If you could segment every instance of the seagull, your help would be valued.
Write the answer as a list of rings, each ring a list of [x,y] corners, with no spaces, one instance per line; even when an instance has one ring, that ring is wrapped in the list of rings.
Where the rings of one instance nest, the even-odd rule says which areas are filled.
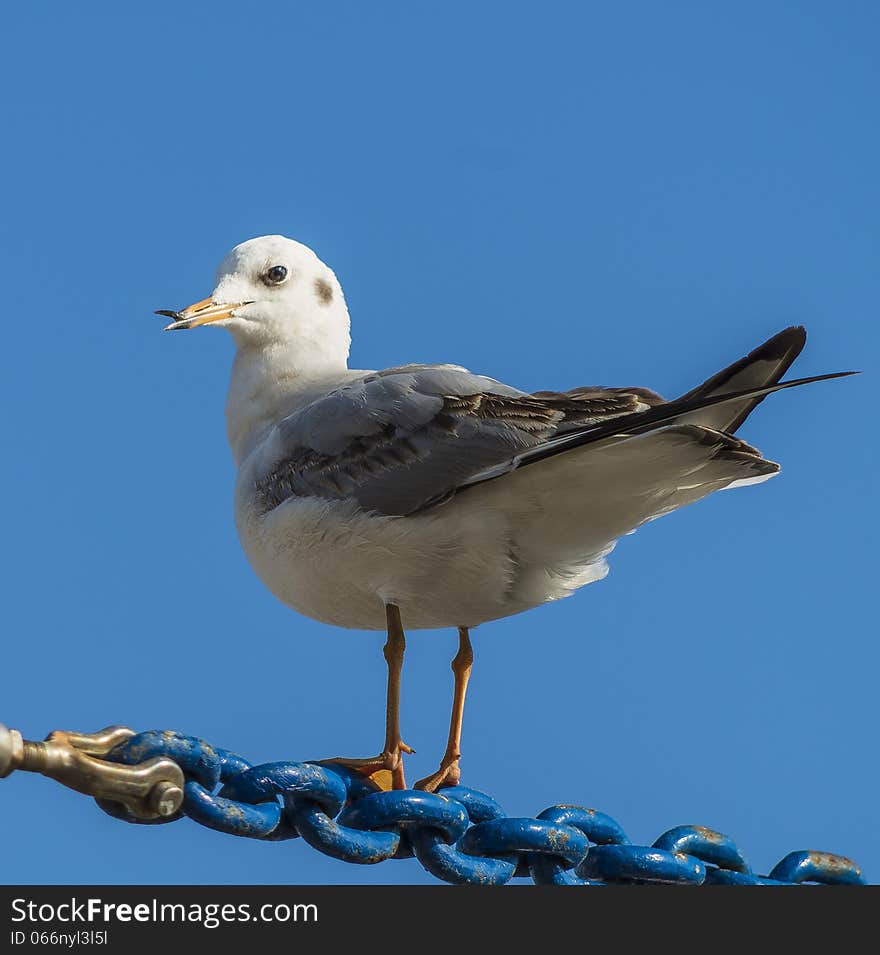
[[[470,629],[570,595],[608,573],[607,557],[618,539],[646,523],[719,490],[762,483],[781,468],[734,434],[757,405],[770,393],[852,373],[844,372],[780,382],[806,342],[803,327],[789,327],[678,399],[666,401],[647,387],[589,387],[528,393],[453,364],[411,364],[377,371],[349,370],[350,318],[339,280],[309,247],[277,234],[247,240],[228,253],[218,268],[212,295],[180,311],[160,310],[175,331],[211,325],[231,332],[236,348],[226,406],[227,433],[237,470],[233,505],[240,542],[254,570],[276,598],[307,617],[338,627],[386,631],[384,654],[388,669],[385,741],[377,757],[329,759],[369,778],[380,788],[406,788],[402,754],[414,752],[401,738],[399,702],[406,629],[457,628],[459,644],[453,662],[453,702],[447,746],[437,771],[415,785],[426,792],[459,783],[464,702],[473,663]]]

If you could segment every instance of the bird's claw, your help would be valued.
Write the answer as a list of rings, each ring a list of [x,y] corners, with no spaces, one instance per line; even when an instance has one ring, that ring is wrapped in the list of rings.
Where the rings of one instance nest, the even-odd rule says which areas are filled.
[[[339,764],[369,779],[382,790],[405,789],[406,785],[402,754],[412,754],[416,751],[401,740],[397,744],[374,757],[358,758],[336,757],[319,761],[323,765]]]
[[[432,793],[442,786],[455,786],[459,784],[461,776],[459,757],[445,758],[436,772],[416,782],[414,788],[418,790]]]

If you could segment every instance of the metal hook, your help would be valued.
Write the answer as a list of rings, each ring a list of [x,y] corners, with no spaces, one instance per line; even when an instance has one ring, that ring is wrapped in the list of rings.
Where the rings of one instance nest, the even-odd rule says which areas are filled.
[[[155,819],[173,816],[179,809],[183,800],[184,777],[181,769],[175,762],[165,757],[155,757],[131,766],[100,759],[118,744],[135,735],[134,730],[118,725],[110,726],[93,734],[54,731],[42,742],[24,740],[20,732],[0,724],[0,779],[19,769],[45,775],[81,793],[123,804],[138,819]]]

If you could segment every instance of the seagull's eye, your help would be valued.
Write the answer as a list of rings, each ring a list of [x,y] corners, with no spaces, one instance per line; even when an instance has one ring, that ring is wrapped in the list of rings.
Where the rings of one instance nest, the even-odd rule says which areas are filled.
[[[276,265],[269,268],[264,272],[262,278],[266,285],[278,285],[284,282],[288,275],[288,269],[284,266],[280,265]]]

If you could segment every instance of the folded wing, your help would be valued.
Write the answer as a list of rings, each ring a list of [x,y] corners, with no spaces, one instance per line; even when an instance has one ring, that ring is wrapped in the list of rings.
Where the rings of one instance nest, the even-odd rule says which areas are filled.
[[[322,398],[280,422],[262,450],[257,490],[264,510],[269,510],[293,496],[315,496],[331,499],[355,499],[363,508],[387,515],[407,515],[444,500],[480,472],[511,462],[518,453],[537,448],[553,437],[659,404],[663,399],[646,389],[592,388],[563,393],[528,394],[454,366],[412,365],[365,376]]]

